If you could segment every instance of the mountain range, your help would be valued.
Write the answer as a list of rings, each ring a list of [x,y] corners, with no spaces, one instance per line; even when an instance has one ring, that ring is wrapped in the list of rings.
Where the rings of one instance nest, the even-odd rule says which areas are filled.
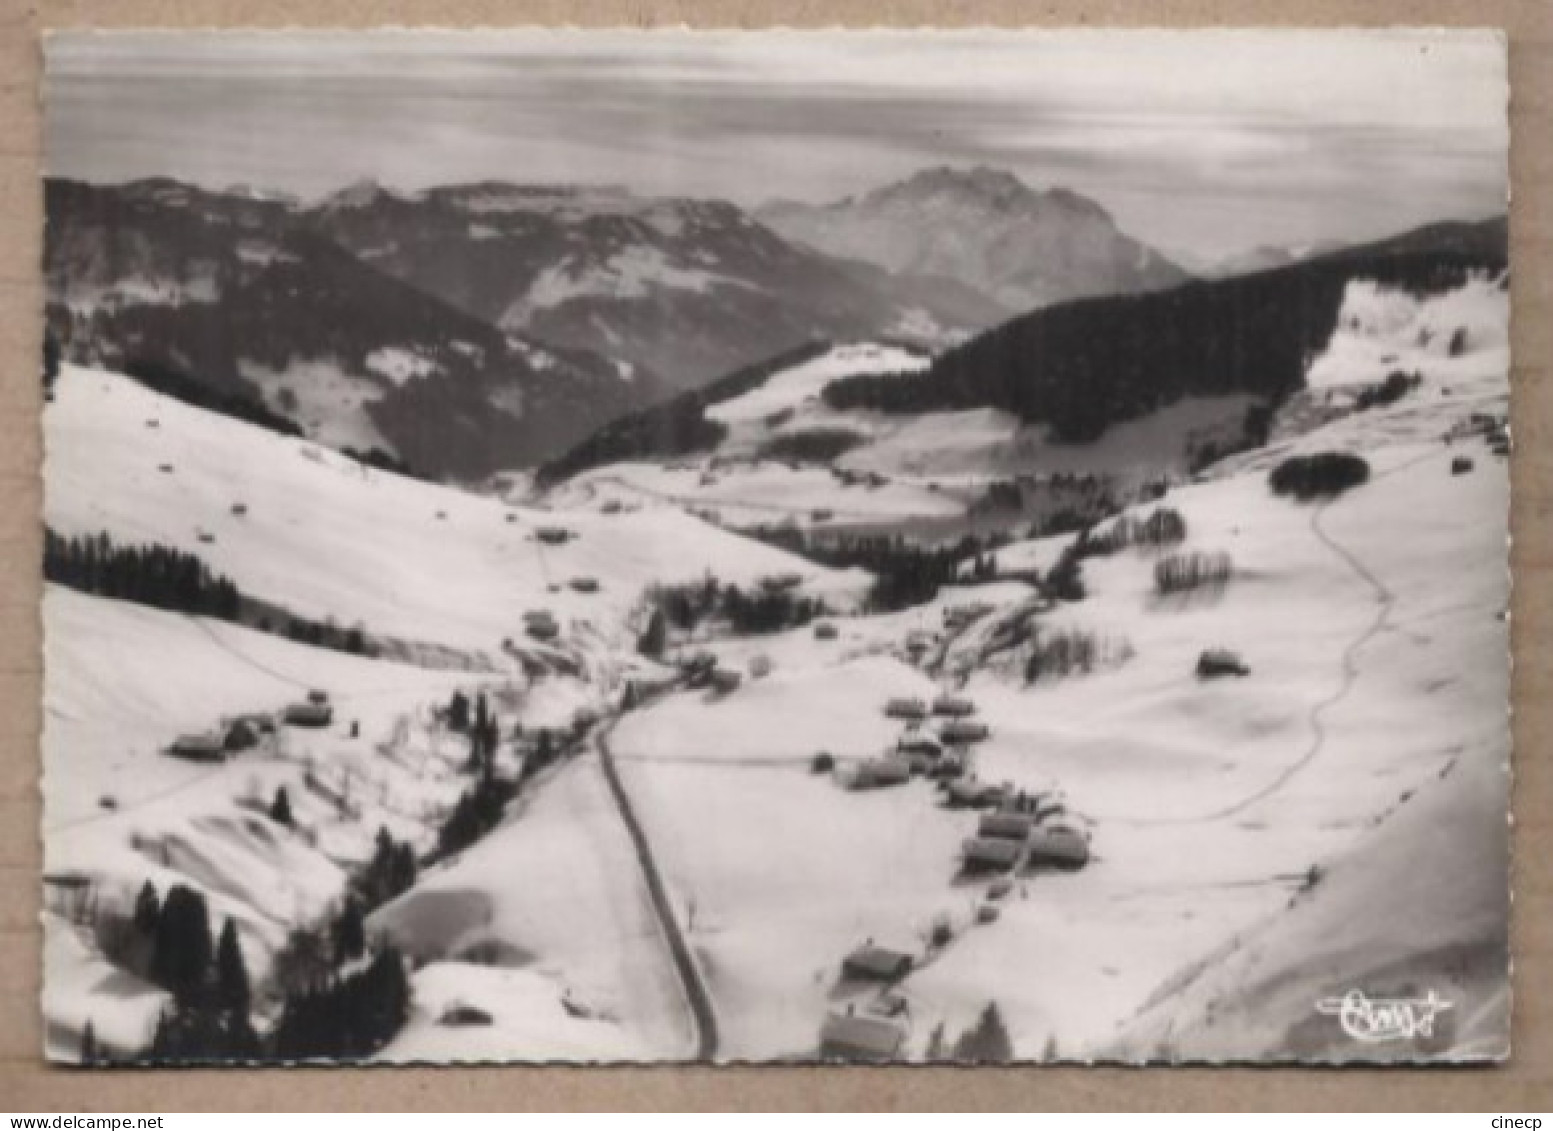
[[[1310,359],[1330,342],[1350,283],[1363,280],[1422,296],[1454,290],[1475,274],[1499,275],[1508,267],[1508,227],[1504,217],[1476,223],[1442,223],[1263,271],[1184,284],[1164,292],[1097,297],[1041,308],[999,325],[904,371],[881,366],[845,373],[825,382],[815,398],[833,415],[859,412],[908,419],[936,413],[997,409],[1021,423],[1043,426],[1047,440],[1064,445],[1091,444],[1116,425],[1168,409],[1187,398],[1243,398],[1242,420],[1201,457],[1263,442],[1273,410],[1303,385]],[[769,376],[827,352],[819,343],[651,407],[626,414],[539,470],[539,481],[547,486],[610,463],[679,458],[713,451],[728,431],[707,415],[708,407],[759,388]]]
[[[555,460],[610,423],[814,341],[893,341],[947,356],[935,376],[987,351],[977,337],[1022,315],[1079,300],[1173,292],[1192,279],[1179,265],[1122,231],[1101,205],[1065,188],[1036,191],[1007,171],[934,168],[830,206],[776,202],[751,212],[721,200],[642,196],[623,187],[485,182],[399,193],[367,180],[310,203],[245,185],[217,192],[163,177],[108,186],[51,178],[46,187],[45,268],[49,333],[65,358],[159,377],[159,387],[198,385],[291,419],[314,441],[402,462],[426,477],[470,482]],[[1078,402],[1094,399],[1077,385],[1062,395]]]
[[[45,268],[48,330],[68,359],[207,387],[225,396],[255,399],[295,421],[308,436],[331,446],[384,453],[433,478],[478,479],[498,467],[520,465],[576,441],[619,412],[654,401],[665,392],[656,375],[589,351],[558,346],[491,325],[374,268],[322,234],[295,208],[283,202],[205,191],[165,179],[104,187],[53,179],[46,187]]]
[[[989,295],[1015,313],[1079,297],[1158,290],[1188,281],[1188,273],[1152,248],[1121,231],[1107,211],[1095,201],[1062,187],[1037,192],[1008,171],[979,166],[968,169],[936,167],[863,195],[820,206],[777,200],[756,212],[763,222],[790,240],[838,256],[863,260],[898,274],[954,278]]]

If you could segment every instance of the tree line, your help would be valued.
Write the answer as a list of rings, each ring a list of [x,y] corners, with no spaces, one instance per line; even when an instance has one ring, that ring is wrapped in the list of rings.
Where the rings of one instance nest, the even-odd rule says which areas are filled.
[[[45,579],[94,595],[130,601],[166,610],[237,621],[242,607],[242,596],[232,580],[211,570],[201,559],[190,553],[158,545],[119,546],[105,533],[67,538],[45,528],[43,570]]]
[[[1458,287],[1476,271],[1503,271],[1508,253],[1501,220],[1451,233],[1426,232],[1281,268],[1230,279],[1191,283],[1161,292],[1082,299],[1044,308],[999,326],[939,355],[928,369],[919,372],[857,375],[830,382],[821,395],[830,407],[912,414],[985,407],[1001,408],[1025,421],[1045,423],[1058,443],[1089,443],[1119,421],[1136,418],[1189,396],[1252,394],[1265,408],[1246,420],[1246,446],[1265,436],[1266,408],[1280,403],[1302,385],[1310,359],[1331,340],[1348,282],[1359,277],[1426,295]]]

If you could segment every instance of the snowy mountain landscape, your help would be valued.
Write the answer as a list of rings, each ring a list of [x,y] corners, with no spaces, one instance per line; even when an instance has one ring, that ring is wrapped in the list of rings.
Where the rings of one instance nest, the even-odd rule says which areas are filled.
[[[164,1062],[1484,1061],[1508,1054],[1510,269],[1503,207],[1445,212],[1402,230],[1247,231],[1240,254],[1210,247],[1191,275],[1086,193],[985,164],[932,162],[859,191],[792,193],[767,177],[740,203],[687,184],[668,192],[645,160],[640,182],[469,173],[409,187],[358,173],[315,193],[235,167],[220,178],[50,176],[45,383],[44,996],[47,1057],[79,1064]],[[688,140],[648,133],[641,144],[667,168]],[[746,103],[698,93],[709,130]]]
[[[758,216],[782,235],[827,252],[872,263],[893,272],[953,278],[994,297],[1015,312],[1076,298],[1157,290],[1186,281],[1190,276],[1155,250],[1124,234],[1099,203],[1060,186],[1037,193],[1009,171],[980,166],[970,169],[932,168],[864,195],[818,207],[777,200],[763,207]]]

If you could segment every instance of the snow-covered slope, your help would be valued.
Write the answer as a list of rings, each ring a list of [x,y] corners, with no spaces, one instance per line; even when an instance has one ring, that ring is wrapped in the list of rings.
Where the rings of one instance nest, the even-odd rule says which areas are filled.
[[[46,877],[89,877],[97,911],[126,913],[141,885],[150,880],[163,894],[178,882],[204,892],[217,928],[227,916],[235,921],[251,974],[261,982],[290,928],[315,921],[340,901],[348,867],[370,856],[373,835],[381,825],[425,847],[430,815],[458,796],[463,749],[437,743],[425,728],[424,708],[469,677],[315,649],[240,627],[172,614],[49,586],[45,598],[44,844]],[[73,1058],[86,1020],[109,1046],[126,1054],[144,1046],[163,995],[155,991],[86,993],[81,981],[111,972],[94,953],[90,933],[57,913],[48,916],[44,1006],[51,1055]],[[170,757],[161,751],[179,735],[210,732],[225,718],[277,711],[315,687],[329,690],[341,719],[337,726],[317,733],[286,729],[243,758],[208,765]],[[287,831],[263,815],[280,787],[289,793],[299,831]],[[349,736],[347,720],[360,726],[359,737]],[[341,807],[339,797],[355,797],[354,807]]]
[[[707,571],[738,583],[789,570],[833,587],[845,577],[709,526],[666,506],[607,517],[592,511],[552,515],[370,469],[326,449],[193,409],[110,373],[66,367],[46,416],[46,521],[61,534],[109,533],[120,542],[154,542],[195,553],[247,592],[311,617],[361,625],[368,631],[497,657],[504,639],[521,636],[523,612],[546,607],[560,619],[611,637],[648,584],[699,577]],[[553,525],[576,534],[563,545],[546,545],[535,532]],[[581,576],[599,581],[598,593],[577,593],[567,583]]]
[[[1024,478],[1032,485],[1057,475],[1107,477],[1126,487],[1162,475],[1183,475],[1196,453],[1210,443],[1224,446],[1238,440],[1253,396],[1187,397],[1159,411],[1118,424],[1092,444],[1055,443],[1045,426],[1024,424],[1011,414],[994,408],[902,414],[832,409],[822,397],[830,383],[858,374],[919,374],[930,362],[919,351],[874,343],[847,343],[774,372],[754,388],[697,410],[697,417],[718,426],[722,438],[705,453],[658,461],[622,460],[579,474],[548,494],[557,505],[654,500],[716,515],[717,520],[738,526],[789,524],[881,528],[890,523],[918,522],[952,534],[980,500],[988,484]],[[817,455],[805,450],[807,443],[818,443]]]
[[[832,414],[813,399],[832,373],[913,364],[887,347],[839,347],[707,408],[729,430],[715,466],[624,465],[588,473],[550,493],[548,509],[509,505],[362,468],[332,453],[172,402],[115,375],[67,367],[45,416],[49,525],[196,552],[252,595],[308,615],[486,660],[481,672],[456,672],[308,648],[266,633],[48,588],[45,762],[50,1050],[74,1056],[84,1024],[124,1050],[143,1042],[163,996],[103,962],[91,931],[73,921],[69,881],[86,878],[102,906],[123,908],[143,881],[193,884],[237,924],[259,986],[289,929],[325,917],[380,825],[423,850],[467,778],[467,747],[432,714],[456,687],[488,689],[503,729],[555,725],[616,700],[624,673],[662,671],[634,654],[644,586],[713,574],[743,584],[789,572],[836,607],[834,636],[809,626],[766,636],[696,640],[747,677],[730,693],[674,688],[603,724],[604,740],[538,773],[490,835],[434,864],[369,924],[417,959],[413,1016],[384,1059],[663,1059],[689,1055],[698,1026],[601,755],[609,750],[720,1026],[720,1058],[812,1055],[827,1011],[876,1006],[877,988],[837,978],[842,957],[869,938],[918,959],[898,985],[906,1057],[926,1056],[939,1026],[950,1042],[995,1001],[1021,1057],[1354,1056],[1317,997],[1438,993],[1454,1003],[1431,1056],[1496,1056],[1504,1030],[1507,467],[1483,436],[1508,411],[1507,292],[1479,283],[1421,305],[1369,286],[1351,287],[1316,390],[1327,411],[1282,422],[1273,444],[1220,462],[1160,500],[1186,520],[1184,551],[1227,552],[1235,568],[1227,586],[1168,598],[1154,593],[1155,551],[1132,548],[1084,560],[1085,600],[1049,605],[1025,579],[947,588],[931,603],[887,615],[861,615],[859,574],[822,569],[686,515],[732,481],[728,507],[827,508],[837,517],[873,492],[883,522],[942,495],[900,473],[878,487],[771,460],[735,466],[782,430],[841,420],[870,439],[842,458],[914,447],[865,413]],[[929,782],[850,790],[858,768],[902,735],[885,701],[946,689],[971,697],[991,732],[969,757],[974,779],[1058,795],[1093,846],[1085,869],[1024,874],[999,896],[959,871],[959,849],[978,815],[946,806]],[[312,688],[328,689],[338,708],[333,727],[281,734],[227,763],[189,764],[158,752],[171,739],[239,713],[271,712]],[[1370,480],[1332,502],[1305,506],[1270,495],[1266,474],[1287,456],[1328,450],[1362,453]],[[1032,643],[1061,631],[1093,637],[1102,660],[1090,675],[1025,680]],[[1399,364],[1421,378],[1395,401],[1357,411],[1352,393]],[[1002,547],[1004,568],[1048,570],[1070,536]],[[1242,679],[1197,680],[1199,654],[1233,648],[1251,669]],[[521,643],[524,612],[550,608],[563,626],[554,646]],[[286,831],[261,811],[284,784],[300,826]],[[509,637],[550,665],[510,662]],[[818,752],[836,758],[836,772],[814,772]]]
[[[1502,417],[1508,404],[1505,355],[1487,332],[1458,358],[1418,359],[1424,383],[1398,403],[1351,414],[1225,464],[1203,483],[1173,489],[1163,501],[1187,520],[1186,550],[1228,551],[1235,573],[1225,589],[1170,599],[1154,595],[1152,554],[1134,549],[1084,562],[1088,599],[1043,612],[1022,586],[975,587],[908,614],[842,620],[839,640],[822,642],[806,631],[719,649],[731,663],[765,655],[774,670],[723,699],[679,696],[626,718],[612,739],[717,992],[729,1057],[811,1052],[821,1017],[848,1002],[865,1009],[872,993],[837,980],[842,956],[869,937],[916,954],[921,965],[896,988],[909,1001],[908,1055],[922,1055],[938,1023],[953,1037],[996,1001],[1022,1057],[1364,1056],[1314,1003],[1358,986],[1376,997],[1435,989],[1455,1002],[1455,1035],[1417,1050],[1450,1057],[1494,1056],[1503,1050],[1507,651],[1506,466],[1479,438],[1446,439],[1474,414]],[[993,734],[973,754],[979,779],[1059,792],[1093,837],[1093,858],[1082,872],[1041,874],[1018,882],[991,925],[974,922],[987,885],[955,878],[957,844],[975,828],[974,815],[945,809],[925,783],[853,794],[804,759],[824,749],[848,763],[880,753],[900,731],[880,714],[888,696],[932,691],[923,674],[940,676],[974,700]],[[1286,455],[1336,448],[1364,453],[1372,480],[1329,505],[1303,506],[1271,496],[1265,473]],[[1108,643],[1098,672],[1025,684],[1024,648],[1006,628],[1024,620],[1042,633],[1076,630]],[[1201,651],[1234,648],[1252,669],[1247,678],[1200,682],[1193,673]],[[926,674],[893,659],[913,629],[948,637],[928,652]],[[967,629],[945,629],[939,611],[980,601],[990,610]],[[1006,548],[1045,568],[1070,538]],[[925,945],[938,921],[955,936],[943,949]],[[804,812],[801,836],[780,833],[794,811]]]
[[[429,658],[436,668],[315,648],[235,624],[166,612],[49,585],[43,608],[46,647],[44,768],[48,962],[45,1002],[51,1056],[74,1058],[87,1021],[108,1048],[127,1055],[143,1048],[166,995],[105,963],[83,910],[98,918],[126,913],[142,883],[188,885],[204,892],[216,924],[234,920],[264,1010],[271,959],[294,927],[315,925],[338,907],[349,872],[370,856],[380,826],[425,853],[450,805],[468,785],[466,744],[432,715],[455,689],[490,691],[503,726],[560,726],[617,695],[619,673],[634,666],[635,615],[647,584],[713,574],[746,585],[771,574],[791,574],[845,604],[863,579],[818,567],[664,507],[613,516],[528,510],[371,469],[316,446],[171,401],[117,374],[66,366],[45,414],[47,524],[63,535],[107,533],[120,545],[161,544],[196,554],[251,596],[309,617],[361,625],[405,661]],[[460,955],[419,972],[416,1019],[386,1056],[501,1055],[654,1056],[681,1047],[673,1006],[643,996],[658,958],[640,940],[650,929],[624,835],[590,764],[569,762],[513,820],[524,862],[515,867],[492,838],[483,874],[449,866],[425,878],[430,892],[448,875],[477,904],[514,892],[517,908],[498,924],[501,954],[527,955],[525,969],[470,969]],[[273,715],[316,688],[331,696],[336,721],[320,731],[282,726],[256,748],[224,762],[194,763],[162,753],[179,736],[214,732],[238,715]],[[500,1016],[497,1030],[477,1033],[439,1024],[462,986]],[[525,637],[523,613],[540,608],[556,615],[561,638],[544,646]],[[264,814],[280,787],[290,796],[297,828],[285,829]],[[449,656],[481,661],[474,672],[445,670]],[[536,535],[552,527],[572,536],[553,546]],[[578,951],[565,923],[598,943]],[[598,864],[585,874],[567,859],[591,855]],[[598,583],[596,593],[572,587],[582,577]],[[553,1030],[537,1016],[565,1016]]]
[[[260,402],[326,445],[388,452],[427,476],[471,481],[505,467],[529,466],[551,457],[621,411],[649,403],[662,389],[646,366],[634,365],[624,381],[614,357],[532,341],[518,328],[503,330],[387,275],[327,239],[304,211],[273,199],[211,192],[165,179],[104,186],[51,178],[44,187],[49,220],[45,253],[49,331],[67,359],[162,375],[210,396],[236,396]]]

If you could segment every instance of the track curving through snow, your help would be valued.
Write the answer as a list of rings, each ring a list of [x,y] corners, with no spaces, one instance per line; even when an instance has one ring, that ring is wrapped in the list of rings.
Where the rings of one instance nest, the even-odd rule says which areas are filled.
[[[1234,816],[1278,792],[1320,756],[1327,743],[1326,716],[1348,698],[1360,675],[1359,654],[1377,635],[1388,630],[1397,595],[1360,558],[1328,532],[1321,522],[1329,509],[1338,500],[1333,497],[1314,507],[1309,524],[1314,536],[1344,563],[1355,576],[1372,590],[1376,601],[1376,612],[1370,623],[1345,645],[1340,660],[1341,678],[1336,688],[1309,709],[1306,717],[1311,736],[1305,747],[1269,781],[1230,803],[1206,812],[1185,816],[1153,817],[1095,814],[1095,818],[1138,826],[1182,825],[1218,821]],[[1388,477],[1433,457],[1435,452],[1430,450],[1387,469],[1371,479]]]

